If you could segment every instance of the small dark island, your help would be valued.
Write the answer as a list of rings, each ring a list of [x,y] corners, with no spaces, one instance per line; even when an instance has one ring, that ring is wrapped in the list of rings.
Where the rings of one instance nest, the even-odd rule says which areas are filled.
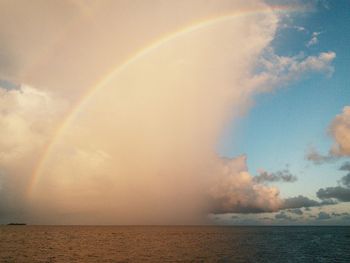
[[[19,225],[23,225],[22,226],[27,224],[25,223],[10,223],[6,225],[17,225],[15,226]]]

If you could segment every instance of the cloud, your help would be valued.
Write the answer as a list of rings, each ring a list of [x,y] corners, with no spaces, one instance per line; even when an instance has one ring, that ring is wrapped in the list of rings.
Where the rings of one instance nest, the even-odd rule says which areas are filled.
[[[343,163],[341,167],[340,166],[339,170],[344,171],[349,171],[350,173],[350,162],[346,162],[344,163]]]
[[[65,103],[58,99],[53,99],[50,94],[38,90],[29,86],[23,85],[15,89],[5,88],[0,88],[0,128],[1,132],[0,145],[1,152],[0,159],[2,163],[9,162],[20,157],[28,154],[31,150],[37,146],[43,145],[44,141],[53,128],[55,122],[63,111]]]
[[[17,68],[16,56],[14,55],[14,51],[10,44],[7,40],[7,37],[0,34],[0,78],[3,78],[8,79],[13,76],[14,72],[16,72]],[[0,84],[3,85],[4,83]]]
[[[348,174],[342,177],[340,181],[340,185],[341,183],[342,185],[334,187],[328,187],[319,189],[317,193],[317,197],[323,200],[331,199],[335,199],[342,202],[350,202],[350,173],[348,173]],[[347,162],[340,167],[340,171],[341,170],[349,171],[349,163]]]
[[[297,178],[295,175],[291,174],[289,170],[285,169],[286,170],[277,171],[273,173],[269,173],[265,171],[261,171],[258,176],[254,176],[254,181],[258,182],[259,183],[278,182],[294,182],[298,179]]]
[[[289,212],[297,215],[302,215],[303,213],[303,211],[299,208],[294,208],[296,209],[292,209],[288,210]]]
[[[259,66],[262,71],[262,73],[255,76],[255,81],[268,83],[273,86],[278,85],[283,85],[290,82],[299,79],[303,74],[315,72],[320,72],[330,76],[333,74],[334,68],[332,65],[332,63],[336,56],[335,52],[330,51],[328,52],[322,52],[317,56],[305,56],[301,54],[296,56],[289,57],[285,56],[280,56],[274,53],[272,49],[268,49],[260,60],[259,62]]]
[[[213,183],[214,187],[211,188],[209,192],[211,205],[210,210],[211,213],[256,213],[277,211],[283,201],[279,197],[279,192],[277,188],[264,186],[255,181],[253,176],[249,174],[246,164],[246,155],[231,159],[223,159],[220,169],[217,170],[222,171],[216,174],[216,180],[219,180]]]
[[[242,203],[241,208],[270,209],[276,190],[245,181],[245,172],[240,171],[235,184],[223,178],[228,165],[215,155],[216,144],[223,127],[248,109],[253,95],[261,91],[261,85],[251,82],[257,59],[274,38],[279,18],[274,12],[262,12],[247,16],[241,15],[203,26],[193,27],[205,18],[218,17],[246,9],[269,7],[260,1],[210,1],[205,3],[194,0],[189,6],[187,1],[166,2],[154,0],[151,4],[140,1],[134,5],[113,2],[108,5],[102,2],[92,10],[93,19],[87,19],[76,12],[76,7],[63,2],[30,5],[2,4],[1,13],[24,14],[15,23],[7,16],[1,16],[2,25],[8,24],[8,28],[0,27],[0,35],[12,30],[14,35],[9,40],[19,58],[15,79],[18,83],[27,82],[33,85],[20,91],[10,90],[20,98],[25,93],[27,106],[36,105],[31,113],[19,118],[15,112],[23,110],[8,93],[2,93],[5,114],[1,117],[4,123],[21,122],[7,127],[1,139],[1,153],[9,160],[13,160],[13,170],[4,162],[0,168],[7,170],[0,196],[8,197],[2,202],[15,210],[19,208],[9,193],[23,196],[35,173],[38,178],[24,204],[26,211],[21,210],[27,221],[49,223],[143,223],[147,224],[200,222],[209,210],[206,201],[210,191],[221,183],[226,191],[224,199],[229,196],[229,204]],[[60,106],[55,106],[56,97],[65,97],[73,108],[77,98],[85,98],[86,92],[109,73],[141,50],[149,50],[111,78],[106,85],[84,104],[56,138],[56,133],[61,127],[65,114],[57,113]],[[15,190],[16,183],[9,184],[15,174],[21,174],[21,187]],[[18,167],[19,160],[15,161],[15,155],[21,153],[29,164]],[[167,41],[159,41],[177,31],[184,31]],[[45,30],[38,32],[39,25],[47,20]],[[44,150],[54,141],[47,157]],[[234,201],[236,193],[229,193],[230,187],[237,192],[238,200]],[[146,49],[155,42],[160,43],[156,48]],[[183,30],[190,26],[196,30]]]
[[[300,208],[320,207],[326,205],[334,205],[338,203],[330,198],[320,198],[320,202],[301,195],[284,199],[279,196],[279,191],[277,188],[264,185],[263,183],[267,181],[270,182],[273,178],[274,181],[281,180],[283,174],[287,177],[283,178],[288,181],[293,180],[290,173],[283,172],[279,173],[277,179],[273,177],[264,175],[259,180],[255,180],[256,176],[252,176],[248,171],[246,164],[246,156],[243,155],[237,158],[229,159],[225,158],[221,160],[222,164],[215,174],[216,181],[211,182],[212,187],[209,192],[210,196],[208,202],[210,205],[209,211],[216,214],[223,213],[255,213],[274,212],[288,209],[289,212],[300,215],[303,213]]]
[[[342,113],[336,116],[330,125],[329,130],[330,135],[334,141],[334,143],[332,147],[327,155],[323,155],[317,152],[315,149],[311,148],[309,152],[306,156],[306,159],[313,162],[315,164],[321,164],[329,162],[337,161],[341,158],[350,156],[350,106],[345,106]]]
[[[336,202],[329,200],[324,200],[320,202],[301,195],[297,196],[284,199],[283,207],[282,205],[281,209],[287,209],[304,208],[320,206],[325,205],[329,205],[336,204]]]
[[[343,202],[349,202],[350,200],[350,188],[348,188],[340,186],[335,186],[337,187],[332,187],[322,188],[317,191],[317,197],[321,199],[329,199],[333,198]]]
[[[299,32],[307,32],[307,29],[305,27],[296,25],[291,25],[287,23],[283,23],[285,24],[281,24],[279,27],[279,29],[293,29]]]
[[[296,197],[291,197],[284,200],[284,208],[288,209],[289,208],[296,208],[309,207],[318,206],[319,204],[320,203],[316,201],[304,196],[300,195]]]
[[[283,211],[275,215],[275,219],[282,220],[291,220],[292,218]]]
[[[335,118],[332,122],[330,128],[330,133],[333,138],[334,138],[335,142],[331,150],[331,153],[336,156],[350,156],[350,106],[347,106],[343,108],[343,112],[335,117]]]
[[[340,213],[332,212],[331,215],[334,216],[338,217],[341,216],[346,216],[350,215],[350,214],[346,212]]]
[[[320,211],[317,217],[318,220],[326,220],[331,218],[330,214],[329,214],[325,212],[321,211],[321,213]]]
[[[311,72],[332,73],[335,52],[324,52],[314,56],[278,56],[270,47],[278,26],[279,16],[271,11],[244,15],[187,31],[182,30],[208,17],[219,17],[238,10],[265,9],[269,7],[261,1],[194,1],[189,5],[187,1],[140,1],[135,5],[118,1],[104,2],[88,7],[88,16],[70,1],[39,1],[30,4],[13,1],[2,2],[0,10],[0,40],[6,36],[10,51],[3,50],[16,65],[13,71],[7,62],[3,79],[16,83],[31,83],[16,89],[0,88],[0,166],[1,172],[0,211],[4,222],[15,214],[20,214],[24,220],[36,223],[94,223],[145,224],[202,222],[207,213],[240,212],[244,213],[276,211],[285,207],[277,188],[259,184],[248,171],[245,156],[225,160],[216,156],[215,151],[218,139],[228,121],[234,120],[248,110],[256,94],[269,91]],[[107,83],[80,106],[73,116],[68,114],[78,100],[84,99],[91,89],[113,70],[123,67]],[[184,33],[176,35],[169,41],[160,41],[157,48],[147,49],[152,43],[180,30]],[[32,184],[33,174],[37,178],[28,197],[28,187]],[[72,117],[61,128],[67,114]],[[141,50],[148,50],[141,56],[134,57]],[[132,58],[134,63],[122,64]]]
[[[38,160],[45,145],[51,136],[56,123],[60,118],[65,109],[66,105],[64,101],[59,99],[55,99],[49,94],[26,85],[17,86],[9,82],[8,87],[4,88],[0,87],[0,128],[1,132],[0,141],[0,213],[3,217],[8,214],[18,213],[26,208],[27,202],[25,194],[26,188],[30,178],[33,167]],[[13,85],[15,88],[9,87]]]
[[[342,184],[349,188],[350,188],[350,174],[349,172],[346,176],[342,177],[341,182]]]
[[[250,175],[246,166],[246,156],[241,156],[234,159],[227,159],[223,160],[222,174],[216,173],[218,181],[212,184],[216,187],[211,188],[208,203],[211,204],[209,209],[210,213],[218,214],[223,213],[257,213],[274,212],[284,210],[299,215],[304,214],[300,208],[305,208],[306,211],[310,211],[309,207],[319,207],[327,205],[336,205],[338,202],[329,197],[322,198],[318,195],[321,201],[314,200],[302,195],[283,199],[279,196],[278,188],[266,186],[254,180],[254,176]]]
[[[293,28],[300,32],[305,32],[306,30],[304,27],[300,26],[292,26],[292,28]]]
[[[321,165],[320,164],[333,162],[338,160],[339,159],[335,156],[330,154],[328,155],[322,155],[316,150],[314,148],[310,148],[307,154],[306,153],[306,158],[307,160],[312,162],[317,165]]]
[[[311,38],[307,43],[306,46],[309,47],[315,45],[319,42],[318,37],[321,33],[322,32],[313,32]]]
[[[7,90],[14,89],[19,89],[20,87],[21,86],[10,81],[4,79],[0,79],[0,88],[9,89]]]

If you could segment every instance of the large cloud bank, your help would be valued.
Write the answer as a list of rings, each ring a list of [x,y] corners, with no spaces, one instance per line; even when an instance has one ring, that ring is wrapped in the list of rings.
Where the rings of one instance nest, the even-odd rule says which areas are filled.
[[[14,217],[38,223],[116,223],[123,224],[187,223],[202,222],[208,213],[276,211],[285,207],[286,201],[280,199],[278,189],[258,182],[248,171],[244,155],[230,160],[217,157],[214,150],[224,124],[245,112],[251,104],[253,95],[271,90],[282,83],[296,79],[305,72],[332,72],[331,62],[336,57],[333,52],[307,57],[285,57],[276,55],[270,47],[278,26],[279,16],[260,0],[247,1],[176,1],[171,2],[141,1],[129,5],[122,2],[107,1],[95,6],[86,4],[80,9],[70,3],[36,2],[28,8],[24,2],[21,7],[7,2],[0,10],[19,11],[25,16],[14,23],[12,16],[0,16],[10,28],[0,28],[0,37],[4,40],[12,26],[38,39],[32,43],[24,43],[24,35],[15,34],[6,39],[8,49],[2,51],[13,63],[1,62],[1,76],[14,82],[29,82],[34,87],[3,85],[0,89],[1,102],[0,123],[1,127],[0,156],[0,210],[3,221]],[[252,9],[266,11],[242,15],[184,34],[161,45],[119,72],[87,101],[63,131],[56,137],[57,131],[71,106],[112,67],[120,66],[126,58],[158,37],[208,17]],[[35,183],[28,196],[28,186],[33,183],[33,175],[44,157],[43,163]],[[37,31],[37,24],[49,20],[46,34]],[[43,154],[53,138],[57,139],[48,156]],[[43,54],[39,54],[41,46],[45,47]],[[36,18],[28,21],[27,16]]]

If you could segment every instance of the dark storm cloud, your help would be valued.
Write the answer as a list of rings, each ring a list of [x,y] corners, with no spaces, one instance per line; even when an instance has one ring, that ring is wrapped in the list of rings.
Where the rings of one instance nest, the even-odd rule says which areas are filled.
[[[346,162],[344,163],[343,163],[341,167],[340,166],[339,170],[344,171],[349,171],[350,173],[350,162]]]
[[[325,212],[321,211],[322,212],[319,212],[317,219],[319,220],[323,220],[330,219],[331,218],[330,214],[329,214]]]
[[[347,175],[341,178],[341,183],[345,186],[349,188],[350,188],[350,173],[347,174]]]
[[[331,199],[333,198],[343,202],[349,202],[350,200],[350,188],[348,188],[340,186],[335,186],[337,187],[331,187],[323,188],[319,189],[317,193],[317,197],[323,200],[327,199]]]
[[[284,200],[283,210],[284,209],[293,209],[305,207],[313,207],[325,205],[329,205],[336,204],[336,202],[332,200],[323,200],[320,202],[301,195],[298,196],[289,198],[288,198]]]
[[[285,169],[285,170],[278,171],[273,173],[269,173],[265,171],[260,173],[259,175],[254,177],[254,181],[259,182],[257,183],[274,182],[295,182],[297,179],[297,177],[292,174],[291,174],[289,170]]]
[[[328,199],[336,199],[339,201],[346,202],[350,202],[350,173],[348,173],[348,174],[342,177],[340,181],[341,185],[343,186],[328,187],[319,189],[317,193],[317,197],[323,200]],[[349,171],[350,169],[350,163],[346,161],[340,168],[340,170],[345,171]]]
[[[349,173],[343,177],[342,177],[340,182],[345,186],[349,188],[350,188],[350,162],[346,162],[344,163],[343,163],[341,167],[340,166],[339,170],[344,171],[348,171]]]

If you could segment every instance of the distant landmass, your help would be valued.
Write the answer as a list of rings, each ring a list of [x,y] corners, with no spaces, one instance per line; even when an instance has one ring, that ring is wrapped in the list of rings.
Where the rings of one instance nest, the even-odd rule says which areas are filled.
[[[10,224],[6,224],[9,225],[26,225],[26,223],[8,223]]]

